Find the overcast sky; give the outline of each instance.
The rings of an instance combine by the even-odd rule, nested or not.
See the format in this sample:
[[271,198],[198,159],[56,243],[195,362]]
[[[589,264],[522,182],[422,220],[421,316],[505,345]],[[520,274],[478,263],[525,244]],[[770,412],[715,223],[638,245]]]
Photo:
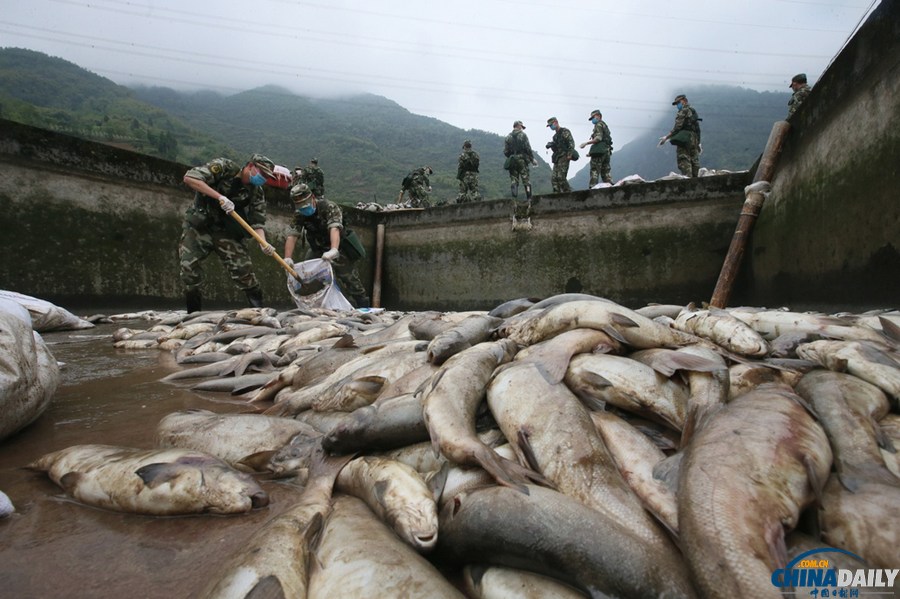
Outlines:
[[619,148],[674,110],[670,101],[683,87],[714,83],[786,92],[792,75],[805,71],[813,84],[878,0],[668,0],[555,0],[455,0],[450,2],[331,0],[310,1],[258,0],[251,2],[192,0],[6,0],[0,19],[0,46],[23,47],[60,57],[121,84],[159,85],[183,90],[207,87],[228,94],[274,83],[299,93],[319,96],[363,92],[386,96],[414,113],[430,116],[464,129],[478,129],[506,135],[516,119],[524,120],[535,148],[551,137],[545,119],[556,115],[580,142],[590,136],[589,112],[599,107]]

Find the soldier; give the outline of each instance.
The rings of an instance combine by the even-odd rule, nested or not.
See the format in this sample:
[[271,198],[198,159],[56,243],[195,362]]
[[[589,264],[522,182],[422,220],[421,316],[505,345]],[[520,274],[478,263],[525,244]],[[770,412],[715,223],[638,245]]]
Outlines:
[[402,181],[400,193],[398,197],[398,203],[402,203],[402,200],[404,192],[408,193],[410,198],[409,203],[411,208],[428,208],[432,206],[428,196],[432,189],[430,183],[429,176],[433,174],[433,169],[428,166],[424,166],[411,171]]
[[[274,178],[274,163],[265,156],[254,154],[244,166],[225,158],[218,158],[187,171],[183,179],[184,183],[195,192],[193,204],[186,211],[179,247],[180,274],[185,292],[187,312],[201,311],[202,261],[213,251],[217,254],[233,280],[246,294],[251,306],[259,307],[263,305],[262,293],[244,242],[248,233],[229,215],[236,211],[265,241],[266,204],[262,187],[268,178]],[[261,247],[266,256],[274,254],[274,247],[268,243]]]
[[685,95],[679,93],[672,103],[678,110],[673,128],[669,133],[659,139],[658,147],[668,141],[677,147],[677,166],[683,175],[696,178],[699,174],[699,156],[701,152],[700,128],[699,123],[702,119],[698,116],[697,111],[689,104]]
[[612,183],[610,172],[610,157],[613,145],[610,131],[607,125],[602,119],[601,111],[596,109],[591,112],[589,120],[594,126],[590,140],[579,145],[582,149],[590,145],[589,155],[591,158],[589,187],[593,187],[601,180],[607,183]]
[[524,187],[526,195],[526,199],[530,200],[532,196],[532,188],[530,182],[530,166],[536,166],[537,162],[534,157],[528,138],[524,131],[525,127],[522,121],[515,121],[511,132],[506,136],[504,146],[504,154],[507,158],[505,167],[509,172],[511,184],[511,196],[516,199],[520,179]]
[[572,154],[575,149],[575,143],[571,133],[568,129],[560,127],[556,117],[552,117],[547,120],[547,125],[554,133],[552,141],[547,143],[546,147],[552,150],[552,158],[553,165],[552,184],[554,193],[571,192],[571,187],[567,179],[567,175]]
[[292,265],[292,257],[298,236],[304,232],[309,248],[304,259],[321,258],[331,262],[340,290],[355,308],[369,307],[369,299],[356,271],[355,262],[365,256],[365,251],[355,234],[344,226],[342,212],[337,204],[323,198],[316,198],[308,186],[301,183],[292,187],[290,193],[296,209],[284,247],[285,261]]
[[459,181],[459,193],[457,197],[457,203],[463,203],[482,200],[478,185],[478,177],[480,158],[477,152],[472,149],[472,144],[470,140],[466,140],[463,144],[461,153],[458,159],[458,167],[457,178]]
[[813,89],[807,83],[807,78],[806,74],[801,73],[794,76],[789,87],[794,92],[788,103],[788,118],[794,115],[801,104]]
[[294,170],[291,186],[301,183],[307,184],[317,198],[322,198],[325,196],[324,179],[324,172],[319,168],[317,158],[312,158],[306,167],[297,166]]

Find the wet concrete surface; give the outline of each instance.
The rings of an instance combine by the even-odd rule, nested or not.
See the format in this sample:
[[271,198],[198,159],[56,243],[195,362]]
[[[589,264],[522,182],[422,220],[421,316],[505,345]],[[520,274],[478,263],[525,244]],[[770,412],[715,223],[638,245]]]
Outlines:
[[221,412],[242,411],[244,400],[225,394],[202,394],[158,380],[180,368],[170,353],[157,350],[116,350],[110,334],[122,325],[146,330],[155,324],[146,320],[102,325],[88,330],[47,333],[43,335],[57,360],[64,363],[61,384],[46,412],[27,428],[0,443],[0,489],[10,497],[17,512],[0,522],[0,595],[7,597],[196,597],[218,570],[264,522],[288,508],[301,490],[286,482],[260,481],[272,500],[269,506],[244,515],[228,516],[205,515],[178,517],[152,517],[96,509],[69,500],[45,473],[28,470],[23,467],[46,453],[79,444],[105,444],[141,448],[154,448],[155,427],[161,418],[174,411],[195,407]]

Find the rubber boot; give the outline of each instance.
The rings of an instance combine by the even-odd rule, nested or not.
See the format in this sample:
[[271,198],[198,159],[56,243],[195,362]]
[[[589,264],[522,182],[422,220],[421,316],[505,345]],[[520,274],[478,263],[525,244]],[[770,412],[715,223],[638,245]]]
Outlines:
[[202,310],[202,295],[200,289],[194,289],[185,291],[186,309],[188,313],[198,312]]
[[512,197],[515,198],[517,197],[518,185],[518,183],[513,183],[515,184],[511,184],[510,188]]
[[529,184],[525,186],[526,200],[531,200],[532,198],[532,188],[530,184]]
[[692,166],[691,177],[694,178],[698,177],[699,175],[699,167],[696,167]]
[[261,289],[259,287],[255,287],[250,289],[245,290],[246,295],[251,307],[255,307],[258,308],[263,307],[263,297]]

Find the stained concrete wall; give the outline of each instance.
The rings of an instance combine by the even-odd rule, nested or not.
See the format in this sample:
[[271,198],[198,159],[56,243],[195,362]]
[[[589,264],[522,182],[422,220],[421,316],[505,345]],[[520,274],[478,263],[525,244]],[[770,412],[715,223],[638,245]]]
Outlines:
[[753,305],[893,307],[900,301],[900,198],[898,178],[900,167],[900,1],[884,1],[824,73],[794,117],[773,178],[773,192],[765,204],[753,236],[742,283],[747,293],[736,299]]

